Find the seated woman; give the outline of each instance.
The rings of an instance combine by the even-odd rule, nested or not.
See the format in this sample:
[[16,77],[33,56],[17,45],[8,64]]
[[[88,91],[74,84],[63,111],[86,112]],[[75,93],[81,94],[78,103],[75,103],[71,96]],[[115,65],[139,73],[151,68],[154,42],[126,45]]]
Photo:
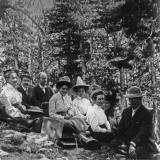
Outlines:
[[108,121],[103,109],[102,108],[104,104],[104,102],[105,96],[103,91],[98,89],[98,90],[93,91],[91,97],[93,101],[94,105],[92,109],[88,110],[87,115],[87,120],[90,126],[91,134],[91,136],[98,140],[102,142],[106,142],[110,141],[111,136],[112,138],[111,131],[111,127],[109,121]]
[[85,128],[87,127],[83,120],[79,118],[76,117],[72,117],[74,116],[73,105],[71,97],[68,94],[69,89],[71,86],[70,80],[69,77],[65,76],[65,77],[60,78],[59,82],[57,82],[56,86],[58,90],[58,93],[54,94],[49,101],[49,115],[50,117],[58,119],[64,122],[63,134],[64,133],[68,132],[71,133],[76,133],[79,131],[86,130]]
[[81,78],[82,77],[77,77],[77,81],[76,85],[72,87],[71,91],[75,96],[76,94],[76,98],[73,101],[73,105],[74,113],[75,115],[80,117],[86,120],[86,116],[88,109],[92,107],[91,103],[90,102],[86,97],[85,99],[85,94],[88,90],[89,89],[89,85],[86,85]]
[[68,119],[73,116],[72,105],[72,101],[71,97],[67,94],[69,89],[70,89],[71,85],[69,77],[65,76],[65,77],[60,78],[59,82],[57,82],[56,86],[58,91],[57,93],[53,95],[49,101],[49,116],[54,118],[63,119]]
[[118,129],[119,121],[120,123],[121,114],[119,104],[119,100],[111,96],[106,96],[105,104],[104,109],[106,115],[111,126],[112,131],[116,131]]
[[5,112],[11,117],[23,124],[29,125],[33,122],[26,119],[30,117],[27,113],[26,115],[26,109],[24,105],[22,105],[22,94],[16,89],[18,81],[18,75],[16,71],[11,69],[9,70],[8,70],[4,73],[5,75],[6,82],[7,82],[5,86],[4,86],[0,95],[0,100],[3,106],[5,106]]

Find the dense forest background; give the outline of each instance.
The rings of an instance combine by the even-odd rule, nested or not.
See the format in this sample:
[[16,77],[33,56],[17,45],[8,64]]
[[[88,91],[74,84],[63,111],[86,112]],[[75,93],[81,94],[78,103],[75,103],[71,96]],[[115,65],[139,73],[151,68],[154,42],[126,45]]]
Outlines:
[[41,71],[47,72],[51,81],[56,82],[59,76],[66,75],[70,76],[73,82],[79,74],[88,83],[96,83],[101,85],[108,93],[115,91],[121,95],[125,92],[126,88],[132,85],[138,85],[146,94],[151,99],[159,96],[160,76],[159,77],[160,68],[159,64],[160,45],[159,41],[160,37],[160,29],[159,25],[160,19],[158,0],[75,0],[26,0],[0,0],[0,65],[2,71],[10,67],[14,67],[20,70],[28,70],[33,77],[36,83],[36,75]]

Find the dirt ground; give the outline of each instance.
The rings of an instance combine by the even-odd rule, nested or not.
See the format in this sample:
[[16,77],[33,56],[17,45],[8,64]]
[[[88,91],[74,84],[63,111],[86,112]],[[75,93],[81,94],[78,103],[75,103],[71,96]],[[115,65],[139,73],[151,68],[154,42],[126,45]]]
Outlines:
[[[102,145],[100,149],[96,150],[89,150],[82,148],[76,148],[64,149],[60,147],[59,147],[55,141],[48,140],[46,135],[43,135],[35,133],[22,133],[15,131],[12,129],[8,129],[5,124],[1,124],[0,127],[0,160],[126,160],[126,159],[123,155],[117,154],[111,154],[106,150],[108,150],[108,146],[104,144],[105,145]],[[152,155],[152,157],[148,157],[149,160],[159,160],[160,158],[160,154],[154,154],[156,155]]]

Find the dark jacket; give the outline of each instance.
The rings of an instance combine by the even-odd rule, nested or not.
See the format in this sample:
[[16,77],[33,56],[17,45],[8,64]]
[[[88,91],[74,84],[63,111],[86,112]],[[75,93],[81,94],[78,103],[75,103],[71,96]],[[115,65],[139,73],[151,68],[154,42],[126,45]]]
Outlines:
[[29,88],[28,90],[30,91],[27,93],[26,92],[23,88],[22,86],[18,87],[17,89],[22,95],[22,104],[26,106],[35,106],[35,101],[33,97],[32,96],[31,90],[33,90],[33,88]]
[[151,137],[152,131],[152,117],[150,112],[142,105],[136,112],[134,116],[132,118],[132,108],[130,107],[124,110],[122,114],[122,118],[119,125],[118,136],[125,140],[128,144],[131,140],[132,141],[137,145],[145,145],[149,140],[150,135]]
[[41,107],[41,104],[44,102],[49,102],[49,99],[52,97],[53,93],[51,89],[52,88],[46,87],[45,90],[45,94],[43,91],[40,87],[39,85],[38,85],[34,87],[33,90],[33,96],[36,102],[36,105]]

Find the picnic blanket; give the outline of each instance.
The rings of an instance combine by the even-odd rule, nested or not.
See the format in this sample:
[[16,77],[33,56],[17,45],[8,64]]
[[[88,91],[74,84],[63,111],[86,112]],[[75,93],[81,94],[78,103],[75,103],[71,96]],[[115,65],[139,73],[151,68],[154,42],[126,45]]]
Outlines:
[[62,134],[64,125],[66,123],[68,123],[76,129],[76,133],[79,134],[77,133],[85,132],[88,128],[88,126],[86,122],[82,119],[78,117],[74,117],[68,120],[61,120],[56,118],[44,117],[43,116],[43,120],[41,129],[41,133],[46,134],[51,138],[55,139],[62,138]]

